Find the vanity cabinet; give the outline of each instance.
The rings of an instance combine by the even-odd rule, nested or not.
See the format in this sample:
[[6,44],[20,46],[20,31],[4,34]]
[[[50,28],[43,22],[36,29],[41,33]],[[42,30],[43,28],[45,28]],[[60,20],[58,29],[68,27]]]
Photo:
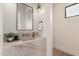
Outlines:
[[6,56],[45,56],[46,54],[46,40],[35,40],[35,41],[23,43],[23,44],[14,45],[10,47],[6,48],[3,48],[3,55]]
[[9,48],[5,48],[3,52],[3,55],[8,56],[28,56],[35,55],[36,51],[32,51],[34,50],[32,48],[20,45],[17,45],[13,46]]

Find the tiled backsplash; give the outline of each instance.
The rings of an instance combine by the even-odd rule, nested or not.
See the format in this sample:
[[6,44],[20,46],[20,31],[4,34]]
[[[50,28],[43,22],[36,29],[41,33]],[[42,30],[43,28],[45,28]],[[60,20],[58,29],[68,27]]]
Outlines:
[[[25,41],[25,40],[29,40],[35,38],[33,37],[37,37],[40,36],[38,32],[19,32],[14,34],[19,36],[18,37],[18,38]],[[4,36],[3,41],[6,42],[7,38],[7,36],[6,38],[4,33]]]

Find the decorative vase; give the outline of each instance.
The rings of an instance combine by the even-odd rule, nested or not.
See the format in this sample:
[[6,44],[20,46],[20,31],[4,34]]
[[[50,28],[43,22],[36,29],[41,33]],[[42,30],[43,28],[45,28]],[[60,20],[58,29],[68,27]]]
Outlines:
[[13,40],[13,38],[11,37],[7,39],[8,42],[12,42]]

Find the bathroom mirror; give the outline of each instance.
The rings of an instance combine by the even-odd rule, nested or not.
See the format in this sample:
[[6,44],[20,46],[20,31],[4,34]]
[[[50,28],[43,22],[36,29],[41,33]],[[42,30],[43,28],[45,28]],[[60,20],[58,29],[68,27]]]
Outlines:
[[17,27],[16,25],[17,30],[25,31],[28,30],[33,30],[33,8],[32,7],[27,5],[23,3],[18,3],[17,6]]
[[68,6],[65,7],[65,18],[76,16],[79,16],[79,3],[76,3],[72,4]]

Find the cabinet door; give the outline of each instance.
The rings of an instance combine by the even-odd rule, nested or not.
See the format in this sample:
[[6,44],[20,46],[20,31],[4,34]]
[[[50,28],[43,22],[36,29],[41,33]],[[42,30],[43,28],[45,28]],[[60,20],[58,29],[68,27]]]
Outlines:
[[3,51],[3,55],[8,56],[27,56],[36,55],[35,52],[37,51],[35,51],[31,48],[20,45],[18,45],[8,48],[4,48]]
[[8,56],[42,56],[46,55],[46,49],[45,51],[46,46],[45,48],[46,44],[45,42],[44,44],[45,40],[44,41],[42,40],[37,40],[39,41],[35,41],[26,43],[19,45],[15,45],[11,47],[8,48],[4,48],[3,51],[3,55]]
[[[4,56],[12,56],[12,55],[18,55],[19,53],[18,53],[18,49],[14,47],[3,48],[3,54]],[[17,53],[18,53],[18,54]]]

